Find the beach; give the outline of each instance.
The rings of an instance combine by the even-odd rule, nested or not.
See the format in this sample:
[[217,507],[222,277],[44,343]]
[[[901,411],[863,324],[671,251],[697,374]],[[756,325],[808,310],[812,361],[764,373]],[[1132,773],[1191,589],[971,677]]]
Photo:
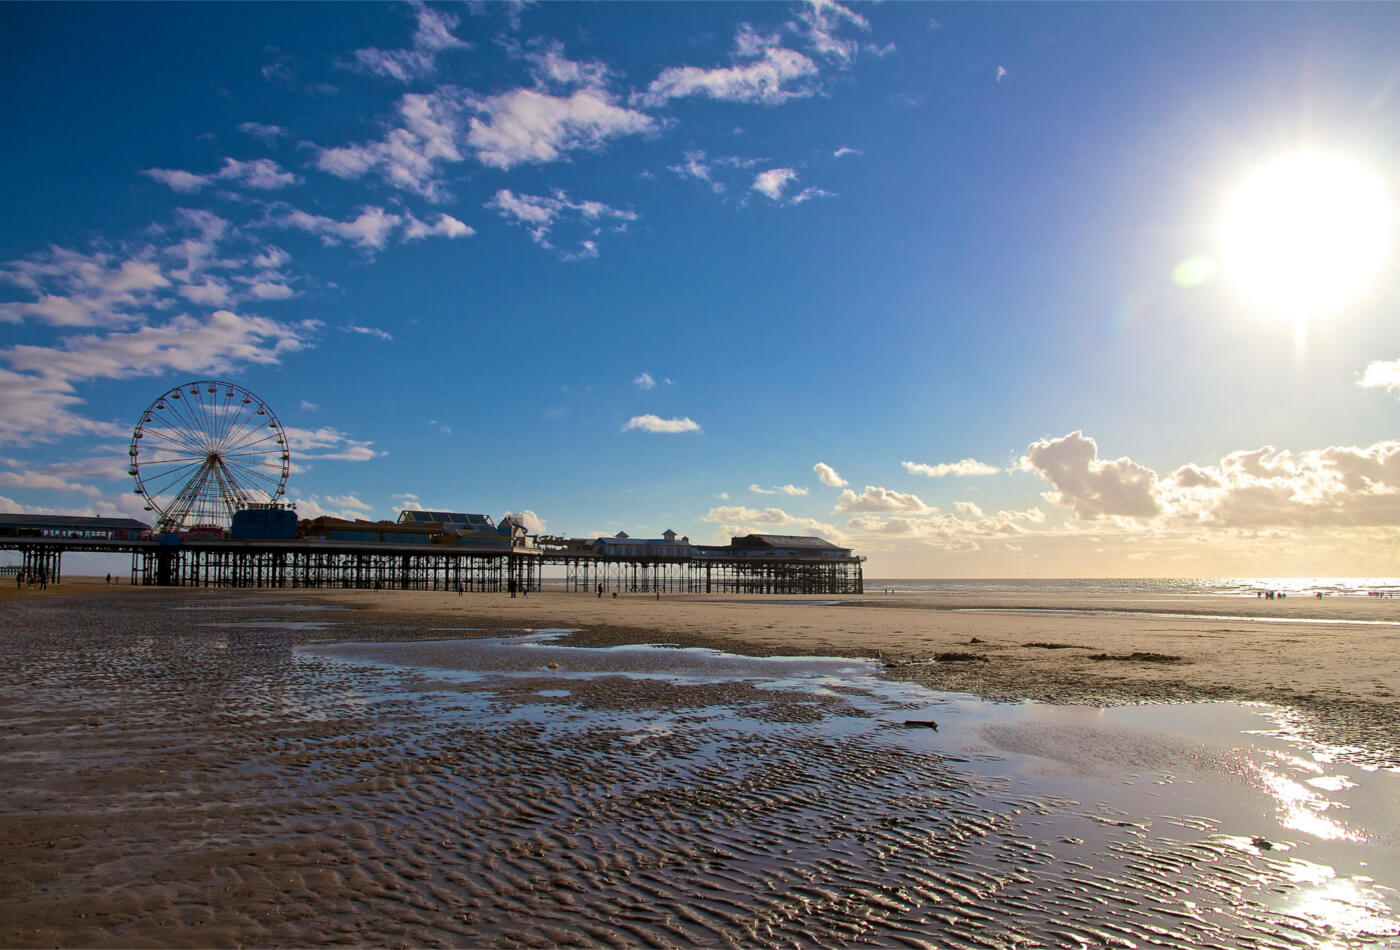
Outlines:
[[583,646],[658,642],[714,648],[755,656],[791,654],[882,658],[886,675],[990,699],[1099,705],[1225,699],[1279,703],[1307,710],[1327,741],[1377,750],[1386,763],[1400,766],[1400,600],[1362,597],[1284,598],[1010,594],[948,595],[871,593],[857,596],[620,595],[544,592],[522,597],[416,592],[316,591],[307,596],[428,624],[448,619],[461,626],[577,629],[568,640]]
[[302,945],[327,942],[426,946],[693,945],[1178,946],[1387,946],[1400,939],[1397,726],[1395,601],[1365,599],[1117,598],[870,594],[861,597],[504,595],[413,592],[160,590],[66,583],[0,598],[0,642],[12,660],[0,675],[0,777],[8,789],[0,825],[0,933],[7,945]]

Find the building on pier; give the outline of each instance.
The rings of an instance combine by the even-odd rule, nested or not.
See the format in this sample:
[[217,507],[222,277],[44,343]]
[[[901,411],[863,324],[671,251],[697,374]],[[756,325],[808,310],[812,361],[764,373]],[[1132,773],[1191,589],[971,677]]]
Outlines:
[[[507,515],[498,525],[486,516],[420,511],[396,522],[318,518],[299,522],[297,537],[240,538],[169,533],[152,538],[146,525],[124,519],[54,519],[50,516],[0,516],[0,549],[22,550],[26,571],[37,570],[56,583],[63,552],[130,553],[133,583],[166,586],[502,591],[513,582],[517,590],[538,590],[547,568],[570,591],[628,593],[862,594],[864,557],[821,538],[754,534],[733,538],[729,545],[699,546],[669,530],[659,539],[634,539],[621,532],[612,538],[581,539],[530,536],[521,520]],[[102,537],[99,523],[116,521]]]

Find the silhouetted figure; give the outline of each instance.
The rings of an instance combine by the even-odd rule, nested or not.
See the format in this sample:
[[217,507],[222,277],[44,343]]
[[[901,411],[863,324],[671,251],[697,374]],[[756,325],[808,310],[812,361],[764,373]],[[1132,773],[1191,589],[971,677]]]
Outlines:
[[601,582],[597,586],[597,596],[600,600],[603,596],[604,586]]
[[17,589],[22,589],[24,581],[24,571],[20,571],[16,573],[16,581]]
[[516,582],[513,578],[508,580],[508,590],[511,598],[516,598]]
[[106,576],[106,586],[110,586],[112,581],[112,577],[109,572]]

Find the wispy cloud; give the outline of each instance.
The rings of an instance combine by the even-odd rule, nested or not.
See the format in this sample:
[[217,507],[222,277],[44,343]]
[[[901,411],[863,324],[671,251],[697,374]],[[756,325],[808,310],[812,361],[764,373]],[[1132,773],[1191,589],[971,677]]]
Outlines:
[[643,372],[638,377],[633,380],[633,383],[643,390],[650,390],[656,386],[656,381],[649,373]]
[[622,431],[627,431],[635,429],[655,433],[678,433],[694,431],[701,431],[700,425],[687,417],[664,419],[653,414],[632,417],[624,426]]
[[386,341],[392,341],[393,338],[391,334],[381,329],[372,327],[357,325],[346,325],[338,328],[343,332],[371,336]]
[[144,170],[142,174],[169,187],[174,191],[187,194],[194,193],[214,183],[236,183],[255,190],[277,190],[301,183],[301,179],[296,175],[283,169],[277,162],[269,159],[255,159],[247,162],[226,157],[220,171],[208,174],[199,174],[181,170],[153,168]]
[[954,463],[942,463],[935,465],[903,461],[902,466],[911,473],[936,478],[948,476],[964,477],[996,474],[1002,469],[970,458],[966,458]]
[[446,51],[469,48],[469,44],[453,35],[452,31],[459,23],[458,17],[439,8],[431,8],[422,3],[416,2],[410,4],[416,13],[417,23],[409,49],[383,50],[375,47],[355,50],[355,65],[362,71],[404,82],[429,76],[436,71],[437,57]]
[[382,250],[396,233],[403,242],[434,236],[453,238],[473,236],[475,231],[456,218],[442,213],[432,225],[426,224],[412,215],[389,212],[378,206],[364,206],[357,217],[342,221],[296,209],[287,209],[272,215],[268,222],[279,227],[301,230],[315,234],[327,245],[347,243],[366,250]]
[[637,220],[638,215],[631,210],[615,208],[598,201],[573,201],[563,190],[557,190],[549,196],[518,194],[508,189],[500,189],[484,207],[495,211],[508,222],[526,229],[535,243],[545,248],[553,248],[552,231],[559,222],[566,221],[583,226],[591,237],[579,242],[584,256],[597,256],[597,247],[592,238],[601,234],[605,222],[621,222],[612,224],[613,230],[625,229],[626,223]]
[[779,494],[791,496],[803,496],[808,494],[808,489],[804,487],[800,487],[790,484],[768,488],[764,488],[755,483],[749,486],[749,490],[754,493],[766,495],[775,495]]

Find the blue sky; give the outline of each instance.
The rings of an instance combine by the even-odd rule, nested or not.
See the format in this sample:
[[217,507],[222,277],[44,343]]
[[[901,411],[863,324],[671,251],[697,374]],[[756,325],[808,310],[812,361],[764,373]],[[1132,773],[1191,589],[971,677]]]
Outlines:
[[[871,576],[1394,574],[1400,538],[1400,355],[1394,202],[1400,193],[1400,7],[1383,4],[359,4],[7,4],[0,8],[0,117],[9,143],[0,160],[0,508],[149,517],[125,470],[131,428],[155,396],[188,379],[227,378],[266,398],[290,432],[294,466],[287,493],[302,513],[393,519],[402,505],[528,514],[548,533],[657,535],[667,527],[706,543],[743,531],[824,535],[869,555]],[[1376,273],[1327,313],[1279,316],[1234,281],[1219,236],[1222,210],[1250,171],[1303,149],[1341,156],[1375,180]],[[1174,280],[1185,260],[1207,279]]]

